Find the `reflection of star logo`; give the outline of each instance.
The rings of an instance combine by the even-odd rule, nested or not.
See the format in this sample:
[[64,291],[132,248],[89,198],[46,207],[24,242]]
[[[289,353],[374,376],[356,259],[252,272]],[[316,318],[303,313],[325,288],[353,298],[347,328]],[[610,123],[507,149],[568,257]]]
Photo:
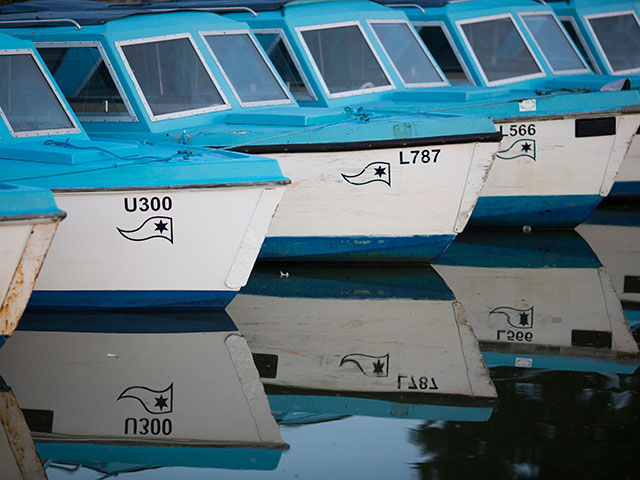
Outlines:
[[386,174],[386,169],[382,167],[378,167],[376,168],[375,169],[375,175],[378,175],[376,176],[381,177]]
[[522,151],[527,152],[529,152],[531,149],[531,144],[529,143],[523,143],[521,147]]
[[377,362],[373,363],[374,371],[373,373],[383,373],[383,371],[384,363],[379,360],[381,359],[378,359]]
[[529,323],[528,318],[528,314],[524,312],[523,312],[519,314],[520,316],[520,320],[519,325],[524,326],[528,325]]
[[157,223],[155,223],[156,229],[155,227],[155,231],[162,233],[166,230],[167,230],[167,225],[169,225],[161,220]]
[[167,407],[168,408],[167,402],[167,398],[166,398],[162,395],[159,396],[161,397],[154,397],[156,401],[155,406],[156,407],[157,407],[162,411],[164,407]]

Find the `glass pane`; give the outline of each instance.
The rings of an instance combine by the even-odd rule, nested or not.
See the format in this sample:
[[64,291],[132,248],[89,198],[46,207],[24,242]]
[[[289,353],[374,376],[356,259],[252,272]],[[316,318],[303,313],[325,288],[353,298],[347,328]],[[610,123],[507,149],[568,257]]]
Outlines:
[[462,28],[488,80],[494,81],[518,77],[531,74],[539,73],[540,70],[528,49],[523,39],[510,18],[503,18],[493,20],[464,24]]
[[29,54],[22,54],[18,55],[0,55],[0,105],[13,131],[18,132],[75,128],[73,124],[36,63],[35,59]]
[[581,38],[578,34],[574,27],[572,22],[568,20],[563,20],[562,23],[565,29],[568,33],[592,71],[599,73],[597,68],[595,68],[588,54],[584,43]]
[[336,93],[367,89],[390,85],[381,67],[358,27],[354,25],[316,30],[303,31],[302,35],[325,82],[330,93]]
[[603,50],[611,65],[614,72],[640,68],[640,27],[633,14],[626,14],[613,16],[589,19],[597,38],[601,45]]
[[412,32],[410,26],[404,23],[376,23],[371,25],[395,66],[403,80],[406,84],[429,83],[440,83],[444,82]]
[[260,102],[282,100],[288,100],[287,96],[248,34],[230,34],[228,35],[209,35],[205,37],[242,102]]
[[551,14],[546,15],[523,15],[523,19],[539,46],[550,65],[554,71],[573,70],[584,70],[585,66],[567,38],[559,25]]
[[159,115],[217,106],[225,104],[221,96],[204,67],[193,46],[189,40],[185,38],[170,40],[122,46],[123,52],[129,63],[147,101],[154,115]]
[[130,117],[110,73],[97,47],[52,48],[48,47],[40,47],[39,51],[44,61],[51,72],[70,105],[78,117]]
[[255,35],[281,77],[294,97],[298,101],[312,101],[317,100],[309,91],[285,43],[280,34],[274,33],[256,33]]
[[440,26],[417,26],[419,35],[452,85],[471,85],[472,83],[466,75],[446,35]]

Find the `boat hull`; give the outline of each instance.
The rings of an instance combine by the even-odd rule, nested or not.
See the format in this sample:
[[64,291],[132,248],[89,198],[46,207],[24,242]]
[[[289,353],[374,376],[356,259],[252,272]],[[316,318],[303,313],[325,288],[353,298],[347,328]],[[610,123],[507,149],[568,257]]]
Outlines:
[[400,262],[431,261],[444,251],[457,234],[464,229],[494,159],[497,142],[483,143],[473,143],[337,152],[282,153],[273,155],[279,162],[284,174],[293,180],[283,197],[260,255],[260,259],[308,260],[334,262]]
[[0,297],[2,301],[0,305],[0,347],[5,339],[13,333],[27,305],[39,272],[42,266],[59,223],[64,218],[62,214],[33,216],[29,219],[0,221]]
[[551,227],[574,226],[582,222],[609,192],[640,122],[640,116],[636,114],[623,115],[619,114],[589,118],[534,119],[517,122],[495,122],[504,135],[497,157],[470,221],[470,226],[520,227],[524,225]]
[[30,307],[41,308],[223,308],[247,280],[284,187],[257,185],[241,187],[183,188],[144,190],[76,191],[54,191],[54,196],[59,206],[68,212],[68,218],[59,231],[35,287]]

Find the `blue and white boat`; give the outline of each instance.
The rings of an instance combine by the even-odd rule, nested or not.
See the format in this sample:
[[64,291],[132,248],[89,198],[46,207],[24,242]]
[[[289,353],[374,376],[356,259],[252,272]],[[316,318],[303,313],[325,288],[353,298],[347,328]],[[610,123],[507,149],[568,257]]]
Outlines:
[[[621,0],[559,0],[561,1],[548,1],[593,71],[605,75],[615,76],[623,80],[629,79],[631,88],[640,89],[640,10],[637,2]],[[640,193],[640,139],[636,134],[610,194],[611,197],[638,197]]]
[[277,265],[262,264],[256,266],[247,285],[228,307],[229,314],[245,337],[255,359],[274,414],[284,422],[312,422],[343,415],[459,421],[486,421],[490,417],[497,395],[464,309],[438,274],[428,266],[380,266],[291,264],[284,271]]
[[0,351],[0,370],[25,415],[39,455],[51,471],[56,465],[82,466],[108,475],[161,467],[217,468],[251,470],[273,470],[287,446],[283,441],[246,341],[224,311],[190,311],[158,312],[52,312],[28,311],[12,339]]
[[86,308],[175,307],[224,307],[247,280],[279,200],[288,181],[282,174],[276,160],[229,152],[219,152],[183,145],[144,144],[124,141],[89,140],[30,42],[0,35],[0,77],[3,93],[0,97],[0,181],[51,189],[58,206],[69,214],[57,234],[37,281],[30,303],[34,307]]
[[[365,1],[256,2],[256,8],[262,8],[258,17],[245,13],[228,13],[234,18],[248,22],[285,80],[294,85],[300,105],[327,107],[345,106],[366,111],[489,114],[504,136],[496,160],[472,216],[472,226],[570,226],[582,222],[610,190],[621,163],[640,122],[637,91],[599,91],[610,80],[592,73],[557,23],[550,7],[531,1],[501,1],[437,2],[417,1],[426,8],[410,6],[395,10]],[[344,71],[360,82],[344,83]],[[221,4],[221,2],[192,2],[192,4]],[[545,39],[538,36],[540,26],[545,33]]]
[[[375,114],[348,108],[346,103],[330,109],[301,108],[279,77],[246,24],[208,12],[190,11],[154,14],[152,8],[119,6],[98,7],[91,1],[87,9],[3,15],[3,26],[17,26],[11,23],[21,19],[30,27],[10,30],[16,34],[34,41],[91,138],[108,137],[154,142],[170,140],[179,143],[268,154],[279,160],[284,173],[292,180],[273,221],[260,257],[267,258],[311,259],[321,261],[429,261],[442,252],[466,224],[495,155],[501,135],[486,116],[459,116],[449,113],[422,115],[382,112]],[[67,16],[74,18],[81,28],[51,19]],[[48,21],[32,24],[34,16]],[[29,9],[30,3],[15,8]]]
[[500,232],[478,232],[465,232],[434,265],[467,310],[469,319],[489,367],[497,366],[591,372],[633,373],[640,363],[637,344],[632,335],[611,276],[587,243],[576,232]]
[[0,347],[14,331],[31,295],[34,285],[59,223],[65,217],[65,213],[58,209],[51,191],[45,189],[0,183]]

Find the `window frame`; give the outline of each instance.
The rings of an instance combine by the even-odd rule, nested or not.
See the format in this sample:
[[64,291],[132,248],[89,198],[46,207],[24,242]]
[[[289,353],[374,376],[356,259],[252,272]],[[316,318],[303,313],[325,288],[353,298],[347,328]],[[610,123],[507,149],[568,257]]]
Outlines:
[[[296,34],[298,35],[300,43],[303,48],[320,83],[325,93],[329,99],[343,98],[363,94],[375,93],[397,89],[397,88],[384,65],[380,57],[373,46],[370,40],[359,21],[350,21],[326,23],[302,26],[295,27]],[[363,38],[370,49],[389,84],[387,85],[363,89],[350,90],[336,93],[331,93],[302,34],[304,31],[313,31],[334,28],[346,27],[347,26],[356,26],[359,30]]]
[[593,67],[592,70],[598,74],[602,74],[601,70],[585,38],[578,26],[576,19],[572,16],[557,16],[561,23],[567,21],[571,24],[579,40],[584,48],[590,62]]
[[[124,91],[121,81],[116,74],[112,64],[107,55],[101,43],[96,41],[48,41],[46,42],[33,42],[36,49],[41,48],[89,48],[96,47],[98,50],[104,63],[110,74],[118,92],[122,99],[129,116],[129,118],[121,117],[117,117],[99,116],[95,115],[91,116],[81,116],[82,121],[91,122],[130,122],[128,123],[139,122],[132,105]],[[83,86],[88,78],[88,77],[83,80]],[[95,71],[95,68],[90,71]]]
[[[553,12],[545,11],[531,11],[527,12],[517,12],[520,19],[551,71],[555,75],[569,75],[576,74],[591,73],[590,69],[570,37]],[[544,16],[546,15],[551,17],[558,27],[582,64],[584,68],[582,69],[575,69],[555,70],[544,51],[541,47],[533,33],[525,21],[525,16]]]
[[623,75],[631,73],[636,73],[640,72],[640,66],[636,68],[621,70],[614,70],[607,55],[604,50],[594,30],[590,20],[596,18],[600,18],[620,16],[631,14],[640,28],[640,22],[634,10],[620,10],[620,11],[600,13],[596,14],[584,15],[583,17],[595,43],[601,54],[604,61],[612,75]]
[[[416,32],[421,26],[430,27],[440,27],[449,43],[449,45],[462,68],[465,75],[471,86],[477,86],[472,74],[462,56],[454,41],[453,37],[449,31],[444,21],[417,21],[413,23]],[[420,38],[421,43],[423,43],[422,39]],[[444,76],[446,77],[446,75],[443,71]],[[448,80],[450,84],[452,81]]]
[[[455,22],[462,39],[466,46],[480,74],[487,86],[499,86],[526,80],[546,77],[547,75],[543,67],[532,49],[518,24],[510,13],[485,16],[458,20]],[[462,27],[467,24],[479,23],[494,20],[502,19],[506,18],[510,20],[512,24],[518,33],[526,48],[539,69],[539,73],[528,74],[491,81],[489,81],[484,70],[471,45]]]
[[[152,122],[178,118],[182,118],[194,116],[200,114],[209,113],[231,109],[230,105],[227,98],[204,58],[201,52],[190,33],[186,32],[184,33],[139,38],[116,41],[114,43],[122,62],[145,109],[149,117]],[[179,39],[186,38],[190,43],[209,77],[212,81],[223,102],[222,105],[193,109],[157,115],[154,114],[124,53],[123,46],[144,44]]]
[[[283,29],[281,28],[257,28],[252,30],[253,34],[274,34],[279,35],[283,42],[303,82],[313,100],[304,100],[307,101],[317,101],[318,99],[316,94],[302,68],[302,66],[294,52],[292,47]],[[293,93],[289,92],[294,97]],[[277,76],[281,79],[280,75]]]
[[[402,19],[367,19],[366,21],[375,38],[378,42],[382,50],[387,57],[395,72],[405,88],[419,88],[443,86],[449,86],[449,82],[437,63],[409,21]],[[429,82],[409,83],[405,82],[396,65],[374,28],[374,24],[406,24],[411,33],[429,61],[440,78],[441,82]]]
[[46,81],[73,127],[66,128],[35,130],[19,131],[15,131],[1,107],[0,108],[0,114],[13,138],[20,138],[44,136],[59,135],[79,133],[83,133],[65,99],[59,92],[51,78],[49,73],[41,63],[36,55],[34,50],[25,48],[19,49],[0,49],[0,56],[17,55],[30,55]]
[[[242,107],[270,106],[277,105],[288,105],[296,102],[286,86],[273,66],[269,58],[248,29],[225,29],[223,30],[206,30],[198,32],[205,45],[234,95],[237,100]],[[287,98],[288,99],[244,102],[241,98],[235,87],[205,37],[214,35],[220,36],[227,35],[246,35],[250,40],[278,83]]]

